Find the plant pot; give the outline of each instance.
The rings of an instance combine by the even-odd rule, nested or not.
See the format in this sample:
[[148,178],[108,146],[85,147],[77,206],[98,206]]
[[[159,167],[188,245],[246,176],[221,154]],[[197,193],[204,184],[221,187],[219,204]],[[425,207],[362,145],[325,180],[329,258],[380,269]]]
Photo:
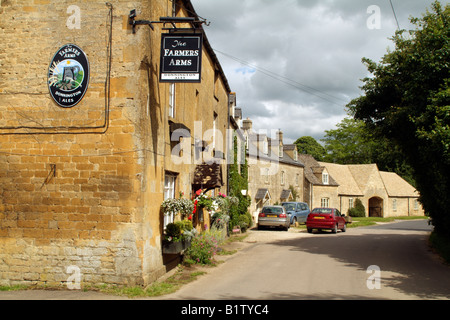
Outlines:
[[177,242],[163,242],[163,253],[166,254],[178,254],[180,253],[191,246],[191,242],[189,241],[183,240],[185,241]]

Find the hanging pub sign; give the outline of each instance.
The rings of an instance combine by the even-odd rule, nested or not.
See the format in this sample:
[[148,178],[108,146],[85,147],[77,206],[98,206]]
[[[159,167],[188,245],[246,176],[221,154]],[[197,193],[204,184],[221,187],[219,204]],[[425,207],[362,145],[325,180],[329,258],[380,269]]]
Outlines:
[[201,82],[201,73],[203,36],[201,33],[197,34],[184,34],[170,33],[168,34],[162,34],[161,55],[160,80],[162,82]]
[[65,108],[69,108],[74,106],[80,102],[87,90],[89,81],[89,65],[87,57],[80,47],[73,44],[66,44],[57,51],[50,63],[48,74],[48,85],[50,93],[54,101],[60,106]]

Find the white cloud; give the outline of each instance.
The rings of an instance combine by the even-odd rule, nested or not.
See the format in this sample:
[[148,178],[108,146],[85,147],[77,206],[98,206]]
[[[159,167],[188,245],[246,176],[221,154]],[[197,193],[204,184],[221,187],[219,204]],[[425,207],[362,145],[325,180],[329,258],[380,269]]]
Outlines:
[[[243,116],[253,119],[255,129],[282,129],[285,139],[292,141],[306,134],[321,139],[325,130],[333,129],[346,115],[345,105],[352,99],[360,95],[361,80],[368,74],[361,60],[364,56],[378,61],[386,52],[391,43],[388,38],[394,36],[397,26],[389,1],[381,0],[191,0],[197,13],[212,24],[205,27],[208,38],[218,57],[232,88],[237,94],[238,104],[243,110]],[[409,16],[420,17],[431,4],[432,0],[412,0],[406,1],[392,0],[401,28],[409,28]],[[380,29],[369,30],[367,20],[371,15],[366,11],[371,4],[380,7]]]

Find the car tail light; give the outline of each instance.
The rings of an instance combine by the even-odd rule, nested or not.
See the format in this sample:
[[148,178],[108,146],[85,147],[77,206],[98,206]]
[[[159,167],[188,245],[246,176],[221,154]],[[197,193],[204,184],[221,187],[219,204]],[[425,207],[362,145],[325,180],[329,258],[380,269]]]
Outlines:
[[287,215],[283,213],[279,215],[279,218],[286,218],[287,216]]
[[260,212],[259,215],[259,217],[265,217],[265,214],[262,212]]

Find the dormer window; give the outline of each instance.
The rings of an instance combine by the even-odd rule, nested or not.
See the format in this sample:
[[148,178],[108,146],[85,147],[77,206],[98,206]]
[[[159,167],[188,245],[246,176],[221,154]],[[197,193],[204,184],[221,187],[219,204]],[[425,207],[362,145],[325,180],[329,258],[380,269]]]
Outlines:
[[328,173],[324,172],[323,172],[322,176],[322,180],[323,184],[328,185],[329,183],[329,177]]

